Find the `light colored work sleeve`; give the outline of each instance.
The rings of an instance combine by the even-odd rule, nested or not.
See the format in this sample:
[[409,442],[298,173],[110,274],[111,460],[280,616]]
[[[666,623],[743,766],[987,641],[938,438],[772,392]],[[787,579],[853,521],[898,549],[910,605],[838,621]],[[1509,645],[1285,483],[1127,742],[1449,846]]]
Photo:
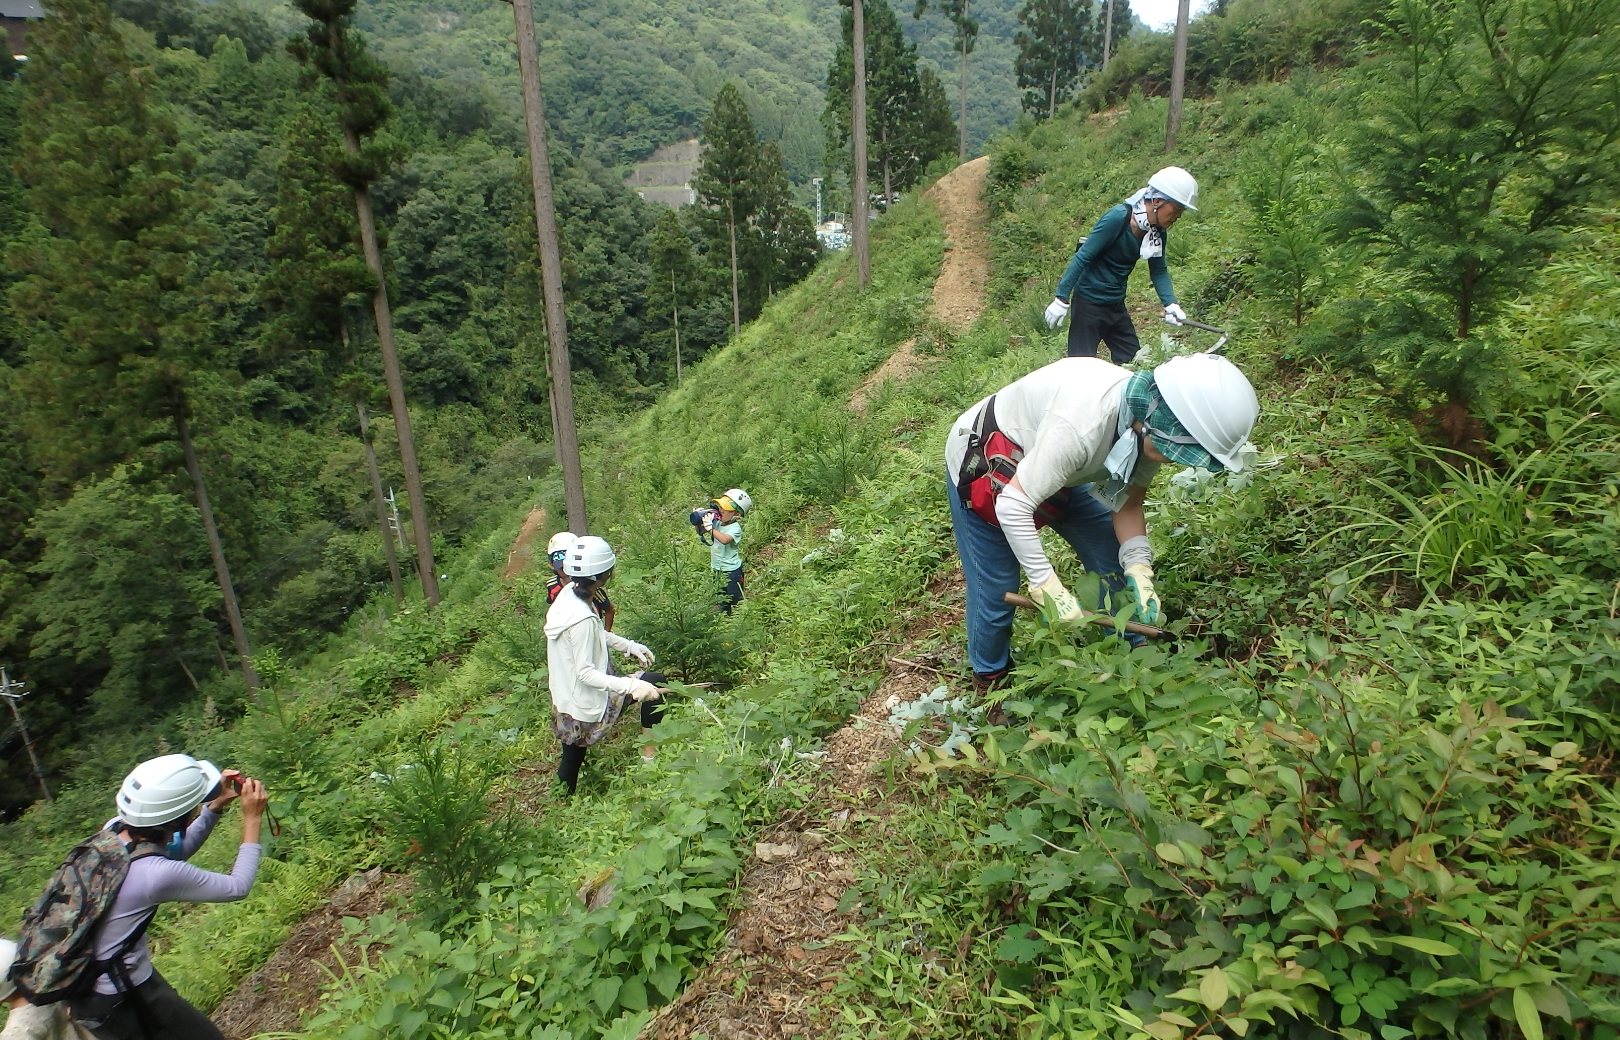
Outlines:
[[205,804],[198,817],[187,830],[182,840],[180,860],[189,860],[205,842],[220,818],[219,814]]
[[624,654],[631,654],[631,647],[640,645],[614,632],[609,631],[605,632],[607,645],[612,649]]
[[[634,687],[635,679],[611,675],[597,668],[592,662],[592,624],[580,623],[571,626],[558,637],[558,641],[568,645],[570,657],[576,664],[575,679],[578,685],[599,690],[628,694]],[[609,646],[614,646],[614,639],[623,639],[612,633],[607,633]]]
[[262,854],[262,846],[258,843],[245,843],[240,846],[231,874],[221,874],[203,870],[188,863],[157,858],[150,860],[152,866],[142,873],[151,890],[147,898],[151,903],[172,902],[228,902],[243,899],[253,887]]
[[1034,522],[1034,513],[1037,503],[1017,488],[1009,486],[996,499],[996,512],[1003,534],[1025,573],[1031,588],[1044,584],[1053,576],[1054,569],[1041,544]]
[[1122,570],[1135,564],[1146,564],[1151,566],[1154,558],[1151,544],[1147,536],[1138,536],[1125,540],[1120,546],[1118,558]]

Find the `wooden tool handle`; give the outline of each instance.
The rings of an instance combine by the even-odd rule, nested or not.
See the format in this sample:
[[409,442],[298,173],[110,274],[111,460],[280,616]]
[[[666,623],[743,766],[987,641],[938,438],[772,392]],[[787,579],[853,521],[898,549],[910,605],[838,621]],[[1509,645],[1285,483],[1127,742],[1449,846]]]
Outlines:
[[[1134,622],[1125,622],[1124,627],[1127,632],[1153,638],[1166,638],[1172,634],[1163,629]],[[1003,601],[1016,607],[1038,610],[1040,606],[1029,597],[1013,592],[1004,593]],[[1116,627],[1116,620],[1111,615],[1089,612],[1083,612],[1084,623],[1096,624],[1111,628]]]

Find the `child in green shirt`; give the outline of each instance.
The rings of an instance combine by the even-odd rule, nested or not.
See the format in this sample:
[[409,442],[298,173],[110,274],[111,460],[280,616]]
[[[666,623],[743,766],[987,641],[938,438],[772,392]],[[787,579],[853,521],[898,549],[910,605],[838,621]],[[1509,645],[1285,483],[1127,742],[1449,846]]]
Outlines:
[[739,547],[742,534],[740,518],[752,505],[751,497],[743,489],[733,488],[712,501],[719,515],[706,517],[704,531],[712,536],[711,553],[711,569],[726,574],[727,582],[720,606],[728,615],[743,598],[743,565]]

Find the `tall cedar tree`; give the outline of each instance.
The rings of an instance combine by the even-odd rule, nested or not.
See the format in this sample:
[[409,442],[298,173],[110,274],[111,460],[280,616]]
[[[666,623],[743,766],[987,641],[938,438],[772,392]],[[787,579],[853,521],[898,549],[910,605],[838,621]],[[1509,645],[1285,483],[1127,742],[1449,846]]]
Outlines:
[[206,533],[227,618],[250,691],[257,688],[251,654],[191,432],[190,389],[222,366],[210,330],[212,313],[223,295],[222,278],[199,278],[191,260],[199,253],[199,216],[205,201],[187,185],[192,160],[171,117],[150,100],[146,71],[137,67],[106,5],[95,0],[61,0],[31,34],[30,87],[24,107],[18,172],[30,189],[33,209],[49,234],[11,251],[25,275],[9,293],[27,338],[25,379],[36,439],[52,476],[66,485],[124,460],[168,425],[179,444]]
[[1014,36],[1019,52],[1014,65],[1018,86],[1024,89],[1022,107],[1037,118],[1053,118],[1057,104],[1069,100],[1082,71],[1101,60],[1102,32],[1092,0],[1026,0],[1016,15],[1024,27]]
[[1585,205],[1607,198],[1620,177],[1620,124],[1614,42],[1620,35],[1620,0],[1466,0],[1442,6],[1418,0],[1398,0],[1383,28],[1385,45],[1349,154],[1360,168],[1356,191],[1338,221],[1345,236],[1370,246],[1391,278],[1381,299],[1352,305],[1360,340],[1425,386],[1444,392],[1455,405],[1471,406],[1497,376],[1489,351],[1478,332],[1522,291]]
[[[930,162],[949,151],[957,137],[942,84],[930,69],[919,65],[914,44],[905,39],[898,19],[889,3],[864,4],[869,175],[882,179],[886,208],[897,192],[916,182]],[[853,18],[848,8],[842,13],[842,40],[828,72],[828,96],[823,118],[829,136],[828,165],[853,170],[850,152],[853,72],[852,48]]]
[[328,158],[337,148],[330,115],[309,104],[300,106],[290,123],[277,173],[273,229],[266,247],[271,263],[269,273],[259,286],[259,295],[271,316],[263,335],[265,352],[278,359],[291,355],[303,357],[328,380],[327,395],[333,391],[332,381],[351,367],[342,304],[350,294],[370,292],[375,282],[360,250],[351,191],[331,176]]
[[717,94],[703,133],[705,148],[693,185],[706,209],[704,221],[710,231],[711,255],[727,256],[731,283],[734,336],[745,317],[755,317],[770,294],[806,276],[819,254],[808,214],[793,202],[779,147],[760,142],[745,100],[736,86],[728,81]]
[[689,302],[697,279],[697,269],[691,242],[676,212],[667,208],[658,218],[648,250],[650,270],[646,293],[650,315],[669,315],[677,386],[682,381],[682,363],[680,315],[682,306]]
[[418,562],[418,574],[428,605],[438,605],[437,571],[434,563],[425,498],[402,376],[394,341],[393,320],[369,185],[398,160],[398,147],[391,138],[378,132],[392,111],[386,92],[387,72],[369,53],[364,39],[351,24],[356,0],[294,0],[299,10],[312,20],[303,38],[289,41],[288,51],[312,70],[311,83],[321,76],[332,85],[344,148],[330,156],[330,172],[352,189],[364,257],[372,275],[373,311],[407,489]]
[[[967,57],[973,50],[980,27],[978,23],[969,13],[970,0],[933,0],[933,4],[952,25],[956,32],[959,56],[959,158],[966,159],[968,151],[967,74]],[[914,19],[921,19],[928,9],[931,0],[916,0],[913,15]]]

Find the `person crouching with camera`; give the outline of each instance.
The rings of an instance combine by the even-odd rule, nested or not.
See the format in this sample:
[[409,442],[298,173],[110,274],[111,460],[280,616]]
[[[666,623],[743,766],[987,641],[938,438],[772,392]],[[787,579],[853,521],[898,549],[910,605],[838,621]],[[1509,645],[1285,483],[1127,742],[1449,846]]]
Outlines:
[[[606,630],[596,596],[611,578],[617,557],[605,539],[589,535],[578,538],[566,551],[562,570],[571,581],[555,598],[546,616],[547,655],[554,731],[562,745],[557,777],[574,794],[587,749],[603,739],[632,700],[639,703],[643,732],[660,722],[663,714],[659,685],[665,682],[663,674],[644,670],[627,677],[610,674],[608,652],[610,648],[637,660],[646,669],[655,662],[650,648]],[[656,750],[649,744],[642,748],[643,761],[652,761]]]

